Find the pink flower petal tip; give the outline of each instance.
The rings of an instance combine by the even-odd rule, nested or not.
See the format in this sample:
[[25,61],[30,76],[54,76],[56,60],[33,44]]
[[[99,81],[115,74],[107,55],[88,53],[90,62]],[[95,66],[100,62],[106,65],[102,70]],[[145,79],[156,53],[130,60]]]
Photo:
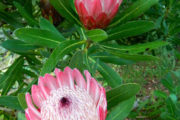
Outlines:
[[94,78],[92,78],[90,74],[87,70],[83,71],[86,78],[85,80],[83,76],[78,69],[72,69],[68,67],[67,67],[62,71],[56,68],[55,73],[56,77],[53,76],[49,74],[47,74],[43,77],[39,77],[38,85],[33,85],[31,89],[32,96],[28,92],[26,95],[26,100],[28,107],[25,111],[25,115],[27,119],[28,120],[105,120],[107,112],[107,102],[105,93],[105,89],[99,84],[97,82]]

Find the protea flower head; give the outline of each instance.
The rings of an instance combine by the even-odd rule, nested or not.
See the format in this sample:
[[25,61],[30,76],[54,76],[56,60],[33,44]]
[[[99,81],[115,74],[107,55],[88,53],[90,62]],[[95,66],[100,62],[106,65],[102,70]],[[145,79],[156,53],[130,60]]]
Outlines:
[[78,69],[73,69],[73,70],[68,67],[67,67],[62,71],[58,69],[55,69],[55,72],[56,78],[49,74],[47,74],[43,77],[39,77],[38,85],[33,85],[31,89],[31,96],[28,92],[26,95],[26,100],[28,107],[25,111],[25,113],[27,120],[105,120],[107,112],[107,103],[106,99],[105,90],[95,79],[91,77],[90,73],[86,70],[85,69],[84,74],[86,78],[86,81],[83,76],[79,71]]
[[75,0],[75,6],[78,13],[81,21],[87,29],[104,28],[107,26],[114,17],[115,16],[122,1],[123,0]]

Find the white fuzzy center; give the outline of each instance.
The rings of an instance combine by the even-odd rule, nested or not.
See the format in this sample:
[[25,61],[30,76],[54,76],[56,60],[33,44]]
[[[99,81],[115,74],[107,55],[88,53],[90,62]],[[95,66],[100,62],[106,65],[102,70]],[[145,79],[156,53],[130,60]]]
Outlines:
[[47,99],[47,100],[42,103],[41,112],[41,119],[44,120],[99,120],[99,119],[95,103],[94,102],[90,95],[87,92],[87,91],[76,86],[77,87],[73,90],[67,87],[63,87],[56,90],[51,91],[50,95]]

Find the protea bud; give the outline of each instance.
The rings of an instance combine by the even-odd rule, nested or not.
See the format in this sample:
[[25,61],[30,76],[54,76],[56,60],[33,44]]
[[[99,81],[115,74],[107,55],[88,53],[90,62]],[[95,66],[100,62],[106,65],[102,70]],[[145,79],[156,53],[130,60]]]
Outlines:
[[115,16],[122,1],[123,0],[75,0],[75,6],[78,13],[81,21],[87,29],[104,28],[107,26],[114,17]]
[[105,120],[107,112],[107,103],[106,99],[105,90],[95,79],[91,77],[90,73],[88,71],[84,71],[85,76],[86,80],[84,78],[82,74],[77,69],[73,69],[73,70],[68,67],[66,67],[64,71],[62,71],[58,69],[55,70],[56,78],[49,74],[47,74],[43,77],[39,77],[38,85],[33,85],[31,91],[32,97],[28,92],[26,95],[26,99],[28,107],[26,110],[26,116],[27,120]]

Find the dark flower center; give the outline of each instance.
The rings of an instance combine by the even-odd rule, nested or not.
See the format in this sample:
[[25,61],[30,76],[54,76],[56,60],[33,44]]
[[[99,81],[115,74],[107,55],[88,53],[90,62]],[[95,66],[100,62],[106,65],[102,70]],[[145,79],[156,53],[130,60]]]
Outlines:
[[60,103],[61,107],[65,107],[69,106],[70,102],[68,98],[64,97],[62,99],[61,97]]

